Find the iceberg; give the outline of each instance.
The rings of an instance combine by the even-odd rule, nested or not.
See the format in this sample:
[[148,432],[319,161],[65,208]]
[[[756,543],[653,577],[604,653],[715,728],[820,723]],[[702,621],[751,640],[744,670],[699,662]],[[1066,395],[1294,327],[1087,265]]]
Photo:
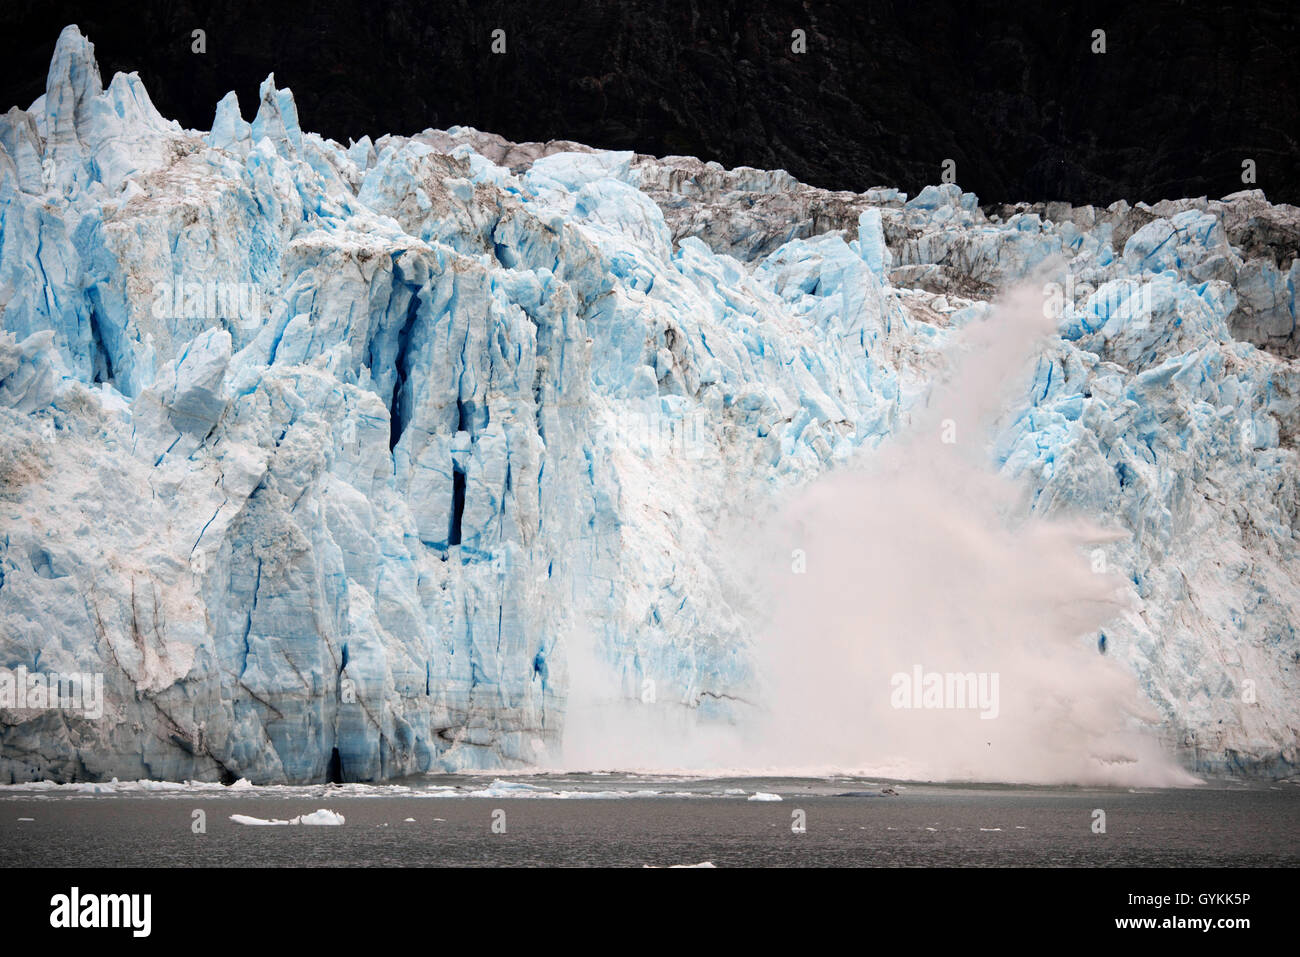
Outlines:
[[725,565],[715,530],[896,436],[947,364],[955,333],[986,318],[995,292],[1017,281],[1040,282],[1059,326],[989,449],[993,467],[1027,487],[1033,513],[1082,513],[1120,524],[1108,561],[1128,582],[1135,609],[1085,641],[1131,672],[1186,766],[1201,773],[1293,773],[1300,729],[1298,505],[1297,245],[1300,209],[1270,204],[1260,191],[1101,209],[1052,203],[991,208],[949,183],[909,197],[892,188],[829,193],[777,172],[555,143],[515,144],[464,126],[341,144],[301,129],[292,92],[266,78],[250,121],[233,92],[216,104],[211,131],[186,130],[160,116],[134,73],[103,85],[90,42],[72,25],[61,33],[41,99],[0,116],[0,671],[103,675],[103,714],[0,707],[0,782],[155,780],[269,784],[373,782],[425,771],[527,767],[560,752],[577,661],[599,661],[609,695],[636,701],[652,686],[659,701],[707,720],[730,721],[755,695],[754,622]]
[[248,815],[238,814],[229,815],[231,821],[241,825],[252,826],[295,826],[299,825],[314,826],[342,826],[346,821],[342,814],[326,809],[318,809],[317,811],[297,816],[288,820],[278,819],[266,819]]

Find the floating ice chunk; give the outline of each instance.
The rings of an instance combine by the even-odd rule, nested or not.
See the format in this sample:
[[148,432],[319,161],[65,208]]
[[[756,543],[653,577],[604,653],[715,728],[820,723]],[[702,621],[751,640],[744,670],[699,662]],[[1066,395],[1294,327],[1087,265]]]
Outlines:
[[340,813],[326,809],[320,809],[316,811],[302,816],[295,820],[304,825],[327,826],[339,826],[345,824],[345,817]]
[[341,826],[346,822],[343,814],[327,809],[320,809],[316,811],[286,820],[276,819],[264,819],[242,814],[232,814],[229,819],[238,824],[252,826],[288,826],[293,825],[322,826]]

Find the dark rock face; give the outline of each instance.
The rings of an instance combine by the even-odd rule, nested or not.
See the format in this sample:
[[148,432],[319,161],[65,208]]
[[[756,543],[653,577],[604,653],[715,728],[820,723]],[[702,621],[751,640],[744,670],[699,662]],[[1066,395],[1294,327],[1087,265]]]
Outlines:
[[[338,139],[462,124],[498,133],[516,142],[565,138],[596,146],[787,170],[801,181],[834,190],[896,185],[912,194],[939,179],[945,159],[956,162],[956,181],[988,203],[1053,201],[1101,205],[1262,189],[1273,202],[1300,203],[1300,164],[1295,137],[1300,118],[1300,7],[1293,2],[1241,5],[1163,0],[1140,4],[1107,0],[1076,12],[1029,4],[1006,10],[954,0],[920,4],[903,0],[816,4],[785,0],[762,3],[562,0],[539,5],[487,0],[319,0],[302,14],[247,0],[68,3],[9,0],[0,14],[0,104],[26,106],[40,93],[53,43],[64,23],[77,22],[95,44],[106,77],[119,70],[138,70],[163,114],[207,129],[218,97],[233,87],[251,114],[258,82],[269,72],[296,92],[304,126]],[[492,54],[492,30],[505,29],[506,54]],[[206,53],[190,52],[194,29],[206,30]],[[791,52],[794,29],[806,30],[807,53]],[[1093,54],[1093,30],[1105,30],[1107,53]],[[1242,183],[1244,160],[1256,163],[1257,182]]]

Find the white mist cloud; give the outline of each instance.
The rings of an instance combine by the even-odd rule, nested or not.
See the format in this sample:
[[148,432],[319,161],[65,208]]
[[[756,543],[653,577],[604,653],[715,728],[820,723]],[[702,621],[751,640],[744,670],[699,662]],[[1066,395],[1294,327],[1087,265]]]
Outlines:
[[[571,766],[863,771],[918,779],[1145,785],[1192,783],[1141,727],[1147,715],[1133,676],[1096,650],[1097,631],[1124,608],[1123,579],[1092,571],[1087,550],[1116,533],[1079,520],[1044,519],[1028,512],[1022,488],[995,475],[988,448],[1010,387],[1024,387],[1027,365],[1052,329],[1035,288],[1010,293],[986,319],[965,329],[947,380],[936,384],[925,407],[913,411],[910,427],[890,442],[793,493],[787,505],[737,538],[732,551],[748,574],[757,608],[755,643],[761,681],[757,705],[732,728],[707,727],[678,707],[595,700],[589,691],[620,684],[591,676],[577,660],[564,757]],[[892,694],[895,674],[927,672],[996,676],[996,718],[989,708],[900,708]],[[792,570],[796,548],[807,565],[803,574]]]

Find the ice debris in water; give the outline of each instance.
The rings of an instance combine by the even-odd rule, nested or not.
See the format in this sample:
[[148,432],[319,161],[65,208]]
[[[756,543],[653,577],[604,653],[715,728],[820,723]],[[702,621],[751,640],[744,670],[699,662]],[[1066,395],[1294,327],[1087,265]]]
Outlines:
[[342,826],[346,821],[342,814],[326,809],[318,809],[317,811],[295,817],[288,820],[274,819],[264,819],[242,814],[232,814],[229,818],[237,824],[255,826],[282,826],[297,825],[320,826]]

